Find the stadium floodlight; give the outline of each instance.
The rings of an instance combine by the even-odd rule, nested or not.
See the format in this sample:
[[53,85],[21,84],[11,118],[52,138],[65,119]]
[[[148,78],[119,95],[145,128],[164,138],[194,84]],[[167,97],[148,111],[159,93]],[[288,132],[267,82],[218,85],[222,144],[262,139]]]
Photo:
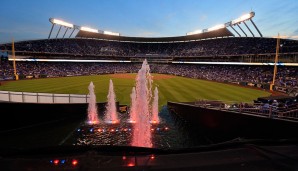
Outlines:
[[100,32],[96,29],[91,28],[87,27],[84,27],[84,26],[80,28],[80,30],[89,32],[98,33]]
[[202,30],[197,30],[190,32],[186,33],[186,35],[190,35],[199,34],[203,32]]
[[228,22],[224,24],[226,28],[227,27],[228,27],[232,25],[232,24],[231,20],[230,22]]
[[103,31],[103,34],[112,35],[116,36],[120,36],[120,33],[113,32],[109,31]]
[[214,26],[210,28],[208,28],[208,31],[212,31],[217,30],[223,28],[225,28],[225,25],[224,24],[220,24],[215,26]]
[[244,21],[248,20],[254,16],[254,14],[252,11],[251,13],[245,14],[238,18],[234,20],[232,20],[232,23],[233,25]]
[[72,28],[74,27],[74,25],[70,23],[68,23],[58,19],[50,18],[50,23],[51,21],[54,25],[55,24],[67,27]]

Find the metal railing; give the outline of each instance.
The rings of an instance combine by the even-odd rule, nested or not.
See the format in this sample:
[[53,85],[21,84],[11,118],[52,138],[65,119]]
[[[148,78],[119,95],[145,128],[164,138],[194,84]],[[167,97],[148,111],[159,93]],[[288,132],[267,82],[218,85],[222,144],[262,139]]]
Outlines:
[[251,104],[247,104],[241,103],[229,105],[226,104],[221,101],[215,101],[217,100],[212,101],[208,100],[199,100],[194,103],[195,106],[217,110],[221,110],[234,112],[246,114],[251,114],[270,118],[274,118],[292,120],[298,121],[298,102],[297,104],[293,104],[285,107],[278,107],[273,105],[257,103]]
[[42,93],[22,92],[1,91],[0,91],[0,101],[9,102],[31,103],[88,103],[89,101],[89,95],[71,94],[60,94]]

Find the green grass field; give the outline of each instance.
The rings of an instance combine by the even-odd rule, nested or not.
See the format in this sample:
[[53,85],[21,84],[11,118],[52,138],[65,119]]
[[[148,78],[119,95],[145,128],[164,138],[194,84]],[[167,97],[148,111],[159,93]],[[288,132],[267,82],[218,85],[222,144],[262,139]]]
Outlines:
[[[258,97],[271,95],[269,92],[263,91],[220,83],[196,79],[173,76],[172,78],[156,79],[153,84],[153,88],[158,87],[159,91],[159,106],[165,105],[167,101],[182,102],[190,102],[199,99],[221,100],[228,103],[237,102],[251,102]],[[95,85],[95,89],[98,103],[106,101],[108,90],[109,79],[113,79],[117,100],[122,104],[130,104],[130,95],[132,87],[135,85],[135,80],[131,78],[115,78],[115,75],[99,75],[97,76],[84,76],[72,77],[50,78],[44,79],[24,80],[8,82],[1,86],[0,85],[0,90],[12,91],[56,93],[71,94],[87,94],[88,90],[87,88],[91,80]],[[160,74],[152,74],[156,77],[160,77],[165,76]],[[127,77],[134,77],[136,74],[128,74]]]

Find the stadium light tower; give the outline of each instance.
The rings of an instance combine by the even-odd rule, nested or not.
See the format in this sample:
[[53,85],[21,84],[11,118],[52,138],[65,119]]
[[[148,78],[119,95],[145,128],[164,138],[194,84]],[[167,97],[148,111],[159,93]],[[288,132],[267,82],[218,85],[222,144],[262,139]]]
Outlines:
[[232,24],[237,24],[247,20],[253,17],[254,15],[254,13],[250,13],[246,14],[234,20],[232,20]]
[[67,27],[72,28],[74,27],[74,25],[70,23],[64,22],[64,21],[52,18],[50,18],[50,23],[51,21],[54,25],[55,24]]
[[202,30],[197,30],[190,32],[186,33],[186,35],[190,35],[199,34],[203,32]]
[[241,16],[240,17],[230,21],[224,24],[220,24],[207,29],[200,30],[196,30],[191,32],[186,33],[186,35],[190,35],[203,33],[213,31],[224,28],[228,28],[228,27],[232,28],[233,31],[240,37],[241,37],[241,34],[234,28],[235,26],[238,27],[245,36],[248,37],[248,34],[244,31],[240,25],[242,22],[249,31],[252,36],[255,37],[255,35],[252,31],[252,29],[248,26],[246,22],[250,20],[254,27],[256,29],[260,36],[260,37],[264,37],[263,36],[255,24],[252,19],[255,15],[255,12],[251,12],[246,14],[245,14]]
[[237,25],[239,29],[243,32],[243,34],[247,37],[246,31],[245,33],[244,31],[238,23],[235,25]]
[[113,32],[109,31],[103,31],[103,34],[109,35],[120,36],[120,33]]
[[217,30],[223,28],[225,28],[225,25],[224,24],[221,24],[217,25],[207,29],[207,31],[212,31]]
[[70,39],[75,30],[85,31],[87,32],[103,34],[109,35],[120,36],[120,33],[113,32],[109,31],[104,31],[88,27],[84,26],[81,26],[75,25],[71,23],[66,22],[62,20],[53,18],[50,18],[49,20],[52,24],[52,25],[48,38],[49,40],[51,37],[51,35],[56,24],[60,26],[57,34],[56,37],[57,38],[60,32],[62,27],[65,27],[66,29],[62,37],[63,38],[64,38],[67,32],[72,29],[71,33],[70,33],[69,37]]
[[229,27],[229,26],[237,33],[240,38],[241,36],[236,29],[232,26],[231,21],[226,23],[225,22],[225,27]]
[[[244,31],[240,25],[243,21],[244,24],[244,22],[254,16],[254,14],[250,13],[246,14],[245,14],[238,18],[231,21],[232,26],[233,25],[237,25],[237,27],[241,30],[243,34],[247,37],[247,35],[245,31]],[[245,25],[247,26],[246,23]]]
[[58,19],[52,18],[49,19],[49,20],[52,24],[51,30],[49,34],[48,39],[51,37],[52,32],[55,25],[60,25],[58,32],[56,36],[56,38],[57,38],[59,34],[62,27],[63,26],[67,28],[63,36],[63,39],[66,33],[67,33],[68,29],[75,29],[73,24],[66,22],[63,21]]
[[254,27],[257,31],[259,33],[260,37],[264,37],[263,36],[255,24],[252,19],[255,15],[255,12],[252,12],[245,14],[240,17],[229,22],[228,23],[230,24],[228,24],[239,36],[240,37],[242,36],[232,27],[236,25],[237,25],[237,26],[243,33],[247,38],[247,33],[241,28],[240,24],[243,23],[249,31],[254,38],[255,36],[252,31],[246,23],[246,21],[251,21],[251,23],[252,23]]
[[89,32],[98,33],[100,32],[96,29],[91,28],[82,26],[81,28],[80,26],[80,30]]
[[251,18],[250,20],[251,22],[254,26],[257,31],[262,38],[263,36],[256,25],[255,24]]
[[253,36],[254,38],[255,36],[251,30],[245,22],[244,20],[243,23],[244,23],[246,27],[250,32]]
[[70,39],[73,34],[75,30],[79,30],[79,26],[74,25],[74,26],[73,30],[69,36]]

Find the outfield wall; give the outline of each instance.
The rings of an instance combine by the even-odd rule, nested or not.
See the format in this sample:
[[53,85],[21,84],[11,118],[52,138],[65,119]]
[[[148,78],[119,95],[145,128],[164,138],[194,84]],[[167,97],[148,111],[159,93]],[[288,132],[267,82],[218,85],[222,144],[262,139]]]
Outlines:
[[[9,130],[14,129],[19,129],[23,127],[30,127],[35,125],[42,124],[59,120],[72,120],[76,119],[82,121],[88,118],[87,117],[88,103],[33,103],[11,102],[0,102],[0,132]],[[103,116],[106,109],[106,103],[97,103],[97,109],[99,114],[99,118]],[[119,102],[116,102],[117,110],[119,109]]]
[[188,103],[184,103],[168,102],[168,108],[174,115],[185,123],[193,129],[192,132],[202,132],[210,138],[214,140],[219,140],[219,142],[225,141],[237,138],[262,139],[266,138],[271,139],[281,139],[298,138],[297,129],[298,131],[298,121],[292,120],[292,121],[280,118],[271,118],[267,116],[250,114],[242,112],[242,113],[234,111],[222,110],[215,109],[198,106]]
[[[14,129],[19,129],[25,127],[29,127],[40,124],[44,124],[46,123],[64,119],[77,119],[82,120],[86,119],[87,115],[88,104],[90,96],[89,95],[67,94],[60,94],[40,93],[22,92],[0,91],[0,113],[1,117],[0,124],[0,132],[9,130]],[[98,112],[102,114],[105,110],[106,103],[97,103]],[[117,110],[119,106],[119,102],[116,102]]]
[[88,103],[89,101],[90,96],[89,95],[71,94],[60,94],[42,93],[22,92],[1,91],[0,91],[0,101],[8,102],[12,102],[31,103],[46,103],[50,104],[63,103]]

